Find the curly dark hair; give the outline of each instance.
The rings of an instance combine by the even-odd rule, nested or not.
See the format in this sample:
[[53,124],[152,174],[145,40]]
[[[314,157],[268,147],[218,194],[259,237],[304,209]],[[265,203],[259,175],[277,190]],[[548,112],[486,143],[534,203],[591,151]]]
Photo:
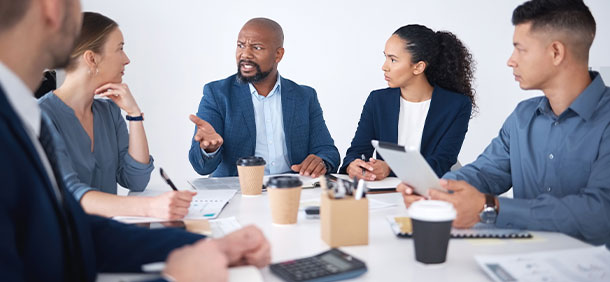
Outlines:
[[465,95],[471,100],[472,106],[472,112],[471,116],[474,116],[478,110],[475,100],[475,90],[472,85],[474,78],[475,62],[471,53],[453,33],[445,31],[441,31],[435,32],[429,28],[422,25],[413,24],[404,26],[395,31],[394,34],[406,41],[406,49],[411,55],[413,64],[422,61],[426,63],[426,68],[424,72],[430,84],[439,86],[446,89]]

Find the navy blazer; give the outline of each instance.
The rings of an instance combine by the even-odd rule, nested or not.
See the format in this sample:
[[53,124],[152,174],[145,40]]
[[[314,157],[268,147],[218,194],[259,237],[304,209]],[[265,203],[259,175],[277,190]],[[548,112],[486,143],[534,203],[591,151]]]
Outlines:
[[[435,86],[433,91],[429,109],[424,126],[421,143],[420,152],[439,177],[450,170],[451,166],[457,162],[457,158],[464,140],[471,114],[472,105],[470,100],[467,96]],[[401,93],[399,88],[386,88],[371,92],[364,106],[355,135],[343,161],[340,173],[346,173],[347,166],[354,160],[358,158],[363,154],[368,158],[372,157],[374,150],[371,144],[371,140],[376,140],[397,143]],[[395,176],[392,171],[391,176]]]
[[[57,201],[51,182],[37,153],[19,118],[9,104],[1,85],[0,87],[0,179],[2,183],[0,195],[0,269],[3,281],[95,281],[98,272],[141,272],[141,264],[164,260],[172,249],[194,242],[203,237],[179,230],[149,230],[119,223],[111,219],[85,214],[79,203],[66,190],[59,171],[54,166],[54,174],[63,193],[63,205]],[[53,134],[53,142],[60,151],[63,143],[56,130]],[[42,122],[46,122],[51,129],[50,121],[43,118]]]
[[[235,74],[225,79],[205,84],[197,116],[211,124],[217,133],[222,136],[224,142],[215,157],[207,157],[202,154],[199,143],[193,139],[189,154],[190,163],[199,174],[204,175],[212,173],[215,177],[228,176],[237,176],[236,160],[242,157],[255,155],[256,137],[256,129],[253,103],[248,84],[239,82]],[[285,78],[281,78],[281,98],[284,129],[289,165],[299,164],[310,154],[314,154],[323,159],[330,167],[328,173],[336,171],[340,160],[340,156],[323,118],[323,114],[315,90],[311,87],[299,85]]]

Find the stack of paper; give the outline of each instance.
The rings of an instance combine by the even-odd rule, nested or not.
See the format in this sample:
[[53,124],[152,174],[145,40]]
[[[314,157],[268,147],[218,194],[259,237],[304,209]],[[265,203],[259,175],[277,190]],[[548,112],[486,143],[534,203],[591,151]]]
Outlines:
[[494,281],[586,281],[590,282],[595,281],[610,281],[610,251],[603,246],[598,247],[594,247],[553,251],[520,254],[498,255],[480,255],[474,256],[477,262]]

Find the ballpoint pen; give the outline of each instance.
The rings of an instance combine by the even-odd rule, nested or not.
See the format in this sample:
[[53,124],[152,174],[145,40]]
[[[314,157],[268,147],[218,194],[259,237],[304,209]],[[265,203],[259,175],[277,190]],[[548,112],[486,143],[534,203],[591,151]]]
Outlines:
[[[366,172],[365,168],[363,166],[362,169],[362,174],[363,178]],[[366,161],[365,157],[366,158],[364,154],[362,154],[361,157],[362,160],[366,162]]]
[[174,191],[178,191],[178,190],[171,180],[169,178],[162,168],[160,168],[160,172],[161,176],[166,182]]

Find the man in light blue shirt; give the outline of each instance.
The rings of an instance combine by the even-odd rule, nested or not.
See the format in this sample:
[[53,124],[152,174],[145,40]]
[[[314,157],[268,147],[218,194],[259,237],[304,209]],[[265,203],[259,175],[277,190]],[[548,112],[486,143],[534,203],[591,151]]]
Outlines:
[[266,96],[260,95],[252,83],[248,83],[249,88],[252,98],[256,128],[256,137],[255,156],[266,156],[267,164],[265,168],[265,174],[277,174],[291,171],[288,157],[285,139],[281,98],[281,83],[280,76],[278,73],[276,82],[270,93]]
[[[512,21],[515,26],[514,38],[514,51],[508,62],[522,89],[541,89],[545,96],[522,101],[505,122],[498,135],[476,161],[456,171],[445,174],[440,184],[451,192],[431,191],[428,196],[432,198],[452,202],[459,212],[453,226],[463,228],[470,227],[480,221],[506,228],[518,228],[561,232],[595,245],[610,244],[610,90],[597,72],[588,72],[588,54],[595,35],[595,22],[588,8],[582,1],[551,0],[531,0],[514,10]],[[412,195],[412,189],[401,184],[398,189],[405,192],[404,200],[407,205],[422,197]],[[508,191],[512,186],[515,199],[495,196]]]
[[266,159],[265,174],[275,174],[289,172],[297,172],[303,175],[315,177],[328,173],[335,172],[339,164],[339,154],[323,118],[323,114],[315,90],[310,87],[297,84],[280,76],[277,67],[284,54],[282,29],[276,22],[263,18],[256,18],[247,22],[240,31],[237,42],[236,59],[238,67],[237,74],[205,85],[197,115],[191,115],[191,120],[197,125],[188,158],[196,172],[203,175],[211,173],[215,176],[237,176],[236,160],[242,157],[255,155]]

